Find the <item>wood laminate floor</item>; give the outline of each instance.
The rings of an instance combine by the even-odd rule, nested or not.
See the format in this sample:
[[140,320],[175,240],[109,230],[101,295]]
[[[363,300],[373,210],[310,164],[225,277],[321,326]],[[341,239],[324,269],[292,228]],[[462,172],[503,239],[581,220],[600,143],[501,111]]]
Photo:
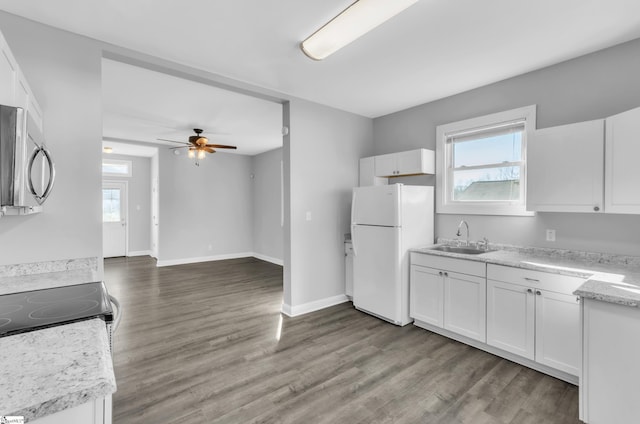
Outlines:
[[125,309],[123,321],[115,336],[114,363],[118,390],[114,395],[114,424],[291,423],[404,423],[479,424],[578,423],[578,392],[577,387],[414,326],[397,327],[360,312],[347,303],[295,318],[284,317],[279,312],[282,299],[282,267],[251,258],[157,268],[154,260],[148,257],[109,259],[105,261],[105,280],[109,291],[120,300]]

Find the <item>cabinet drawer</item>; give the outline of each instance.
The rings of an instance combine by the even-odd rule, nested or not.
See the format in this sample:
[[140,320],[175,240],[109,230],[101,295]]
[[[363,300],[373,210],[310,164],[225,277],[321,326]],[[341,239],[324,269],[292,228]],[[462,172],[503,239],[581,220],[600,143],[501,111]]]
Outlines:
[[487,278],[491,280],[504,282],[560,293],[571,294],[581,285],[585,282],[585,279],[576,277],[512,267],[491,264],[487,264]]
[[464,274],[472,275],[480,277],[485,277],[486,273],[486,264],[482,262],[432,255],[414,252],[411,252],[411,265],[417,265]]

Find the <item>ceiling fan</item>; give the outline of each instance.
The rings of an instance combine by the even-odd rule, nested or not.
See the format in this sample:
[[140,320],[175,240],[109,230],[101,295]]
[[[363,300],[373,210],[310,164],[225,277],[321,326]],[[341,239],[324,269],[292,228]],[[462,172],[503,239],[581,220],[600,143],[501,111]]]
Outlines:
[[193,135],[188,138],[188,142],[178,141],[158,138],[159,141],[166,141],[174,143],[182,144],[182,146],[169,148],[173,150],[184,148],[188,148],[188,158],[196,158],[195,164],[199,166],[198,160],[204,159],[207,153],[215,153],[215,148],[220,149],[237,149],[236,146],[213,144],[209,144],[209,141],[207,137],[201,135],[204,130],[197,128],[192,129],[196,135]]

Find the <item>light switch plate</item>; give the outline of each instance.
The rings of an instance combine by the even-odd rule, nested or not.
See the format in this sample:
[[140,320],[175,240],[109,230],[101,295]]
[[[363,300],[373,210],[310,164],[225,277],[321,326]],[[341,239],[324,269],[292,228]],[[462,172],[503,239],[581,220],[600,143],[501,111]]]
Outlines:
[[546,232],[546,241],[553,242],[557,241],[556,240],[556,230],[554,229],[547,229]]

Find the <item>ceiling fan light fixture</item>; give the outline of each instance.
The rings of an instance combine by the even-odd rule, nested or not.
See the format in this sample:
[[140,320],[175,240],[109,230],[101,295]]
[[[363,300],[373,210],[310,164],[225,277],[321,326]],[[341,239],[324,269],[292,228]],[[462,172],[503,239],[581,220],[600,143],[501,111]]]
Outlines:
[[187,154],[188,158],[192,159],[195,158],[195,149],[191,148],[189,148]]
[[206,151],[202,149],[198,149],[197,154],[197,159],[199,159],[200,160],[205,158],[206,156]]
[[310,58],[316,60],[322,60],[378,26],[417,2],[419,0],[357,0],[346,9],[303,41],[300,46],[302,51]]

